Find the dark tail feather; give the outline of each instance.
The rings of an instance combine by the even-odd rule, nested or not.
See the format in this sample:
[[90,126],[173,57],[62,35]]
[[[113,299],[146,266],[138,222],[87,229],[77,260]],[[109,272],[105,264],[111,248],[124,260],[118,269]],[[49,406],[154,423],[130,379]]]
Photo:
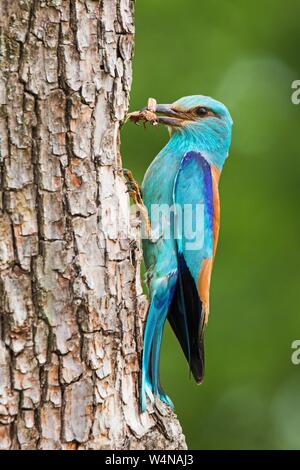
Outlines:
[[168,319],[171,326],[180,343],[193,375],[197,383],[201,383],[204,375],[204,317],[205,317],[202,304],[193,278],[183,256],[179,254],[178,259],[179,278],[177,282],[175,294],[168,313]]
[[185,340],[184,343],[185,353],[189,366],[191,363],[191,355],[190,344],[189,329],[188,320],[185,302],[184,293],[184,282],[182,270],[179,265],[177,286],[178,292],[177,302],[178,312],[181,316],[182,324],[183,327],[182,336]]

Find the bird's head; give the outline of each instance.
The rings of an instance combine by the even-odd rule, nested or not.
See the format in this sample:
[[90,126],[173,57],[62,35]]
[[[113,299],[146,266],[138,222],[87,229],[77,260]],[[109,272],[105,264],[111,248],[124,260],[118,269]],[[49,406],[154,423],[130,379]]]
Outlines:
[[197,150],[201,151],[214,163],[221,168],[227,156],[231,140],[231,130],[233,121],[225,105],[218,101],[206,96],[197,95],[180,98],[172,104],[157,104],[155,111],[157,113],[159,122],[168,126],[171,135],[175,140],[191,146]]

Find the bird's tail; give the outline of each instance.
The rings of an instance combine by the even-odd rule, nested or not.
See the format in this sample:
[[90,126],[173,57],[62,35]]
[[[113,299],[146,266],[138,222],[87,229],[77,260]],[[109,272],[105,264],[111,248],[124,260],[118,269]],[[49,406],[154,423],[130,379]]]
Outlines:
[[168,313],[169,307],[173,298],[176,281],[175,274],[173,273],[169,276],[157,279],[151,282],[151,302],[148,313],[144,335],[144,343],[142,363],[141,398],[141,410],[146,411],[146,396],[153,402],[156,395],[171,406],[171,401],[164,393],[161,388],[159,380],[159,362],[161,343],[164,326]]
[[197,383],[201,383],[204,375],[204,334],[205,312],[197,290],[196,285],[183,257],[179,254],[178,259],[178,281],[173,299],[168,312],[168,320],[173,330],[179,341],[188,363],[191,371]]

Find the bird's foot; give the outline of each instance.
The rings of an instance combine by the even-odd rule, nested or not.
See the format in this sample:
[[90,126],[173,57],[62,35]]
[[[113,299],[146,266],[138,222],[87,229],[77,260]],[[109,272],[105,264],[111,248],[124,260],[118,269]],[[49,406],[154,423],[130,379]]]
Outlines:
[[143,202],[140,187],[139,185],[133,176],[132,172],[129,170],[124,168],[123,170],[123,174],[125,178],[128,191],[130,195],[136,204],[143,204]]
[[129,194],[136,205],[140,216],[143,223],[144,224],[145,234],[147,238],[151,238],[151,226],[149,218],[147,209],[143,202],[141,191],[139,185],[133,176],[132,172],[127,169],[123,169],[123,174],[125,178],[128,191]]

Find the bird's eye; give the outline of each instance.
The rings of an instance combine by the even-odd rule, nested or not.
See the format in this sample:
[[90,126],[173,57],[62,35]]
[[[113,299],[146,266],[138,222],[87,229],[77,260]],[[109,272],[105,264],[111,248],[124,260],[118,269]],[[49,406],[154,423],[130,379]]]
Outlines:
[[205,117],[203,116],[207,115],[208,111],[207,108],[203,107],[198,107],[196,110],[197,115],[201,117]]

